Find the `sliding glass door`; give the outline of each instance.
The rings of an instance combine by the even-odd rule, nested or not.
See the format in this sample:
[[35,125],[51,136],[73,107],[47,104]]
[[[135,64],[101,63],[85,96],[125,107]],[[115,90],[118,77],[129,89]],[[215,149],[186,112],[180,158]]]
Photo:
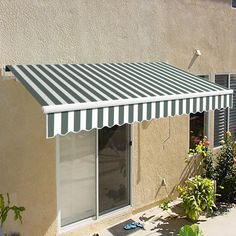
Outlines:
[[104,128],[100,130],[84,131],[77,134],[72,133],[59,138],[59,187],[61,220],[61,226],[63,226],[106,213],[125,206],[129,205],[130,201],[129,193],[130,182],[129,143],[129,125],[115,126],[111,128]]
[[129,196],[130,169],[129,156],[129,127],[127,124],[122,126],[115,126],[111,128],[104,128],[99,130],[98,134],[99,146],[98,144],[99,170],[99,210],[100,214],[106,213],[111,211],[128,205],[130,201]]
[[96,152],[95,154],[96,146],[96,134],[95,130],[88,132],[84,131],[77,134],[69,134],[65,136],[60,138],[60,171],[59,169],[60,177],[60,196],[61,218],[61,224],[62,226],[70,224],[90,217],[95,216],[96,212],[96,204],[95,206],[96,198],[96,178],[95,173],[96,167],[95,162]]

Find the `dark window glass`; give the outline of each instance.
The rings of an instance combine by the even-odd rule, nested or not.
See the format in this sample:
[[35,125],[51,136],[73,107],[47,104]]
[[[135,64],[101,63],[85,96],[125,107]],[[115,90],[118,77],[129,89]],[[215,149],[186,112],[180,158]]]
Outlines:
[[232,7],[235,8],[236,8],[236,0],[232,0]]
[[129,197],[129,180],[130,182],[129,173],[129,125],[117,126],[117,125],[110,128],[106,128],[100,129],[98,133],[99,137],[99,145],[98,149],[99,159],[99,209],[100,215],[111,211],[128,205],[130,200]]
[[[208,112],[201,112],[203,113],[190,114],[190,133],[189,146],[192,150],[200,140],[202,140],[205,135],[207,135],[208,125]],[[209,76],[207,75],[199,75],[197,76],[203,79],[208,80],[209,80]]]
[[206,135],[204,129],[204,113],[198,113],[194,114],[190,114],[190,143],[189,145],[192,150],[200,140],[202,140],[205,135]]

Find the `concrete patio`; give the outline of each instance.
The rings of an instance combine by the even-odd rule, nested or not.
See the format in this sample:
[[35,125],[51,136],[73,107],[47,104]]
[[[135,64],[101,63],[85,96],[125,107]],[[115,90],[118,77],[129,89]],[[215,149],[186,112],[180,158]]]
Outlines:
[[[190,224],[194,223],[186,219],[182,212],[182,208],[180,207],[179,202],[175,203],[172,208],[172,211],[167,212],[163,212],[160,208],[156,207],[149,210],[135,215],[131,218],[112,226],[105,231],[99,232],[99,236],[148,236],[152,235],[159,236],[165,236],[178,235],[180,227],[186,224]],[[236,207],[221,205],[218,210],[213,216],[209,217],[202,216],[199,220],[198,223],[203,231],[205,236],[216,236],[221,235],[228,236],[232,236],[236,235],[235,228],[236,211]],[[123,227],[126,224],[135,221],[142,223],[144,225],[144,229],[138,228],[131,230],[124,230]]]

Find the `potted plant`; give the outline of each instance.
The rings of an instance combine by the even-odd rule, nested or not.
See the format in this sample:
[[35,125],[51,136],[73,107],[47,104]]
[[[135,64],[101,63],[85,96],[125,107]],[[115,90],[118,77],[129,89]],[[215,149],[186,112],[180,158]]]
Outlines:
[[182,186],[178,186],[179,197],[182,199],[183,203],[182,203],[185,213],[190,220],[196,221],[198,220],[202,212],[211,213],[212,213],[214,208],[216,208],[214,201],[215,197],[214,186],[213,181],[207,178],[203,178],[200,176],[195,176],[185,181],[184,185]]
[[11,205],[11,204],[8,192],[6,195],[6,199],[5,199],[3,194],[0,194],[0,236],[3,236],[3,230],[2,228],[5,221],[7,220],[9,212],[13,212],[14,216],[14,220],[16,221],[19,220],[22,224],[22,217],[21,213],[26,210],[25,209],[25,208],[21,206],[19,207],[15,205]]

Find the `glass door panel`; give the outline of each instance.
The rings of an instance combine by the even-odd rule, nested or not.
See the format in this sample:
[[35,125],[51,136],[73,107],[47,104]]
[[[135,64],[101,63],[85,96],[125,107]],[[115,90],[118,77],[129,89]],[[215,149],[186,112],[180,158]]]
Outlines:
[[106,127],[98,131],[98,137],[99,143],[98,147],[99,163],[99,213],[103,214],[122,207],[129,205],[130,201],[130,197],[129,188],[130,181],[129,144],[129,125],[124,125],[122,126],[115,126],[111,128]]
[[96,207],[95,208],[96,196],[95,188],[96,184],[95,174],[96,166],[95,160],[96,152],[96,130],[88,131],[83,131],[78,134],[68,134],[64,137],[60,137],[60,186],[61,218],[61,225],[64,226],[87,218],[95,215]]

